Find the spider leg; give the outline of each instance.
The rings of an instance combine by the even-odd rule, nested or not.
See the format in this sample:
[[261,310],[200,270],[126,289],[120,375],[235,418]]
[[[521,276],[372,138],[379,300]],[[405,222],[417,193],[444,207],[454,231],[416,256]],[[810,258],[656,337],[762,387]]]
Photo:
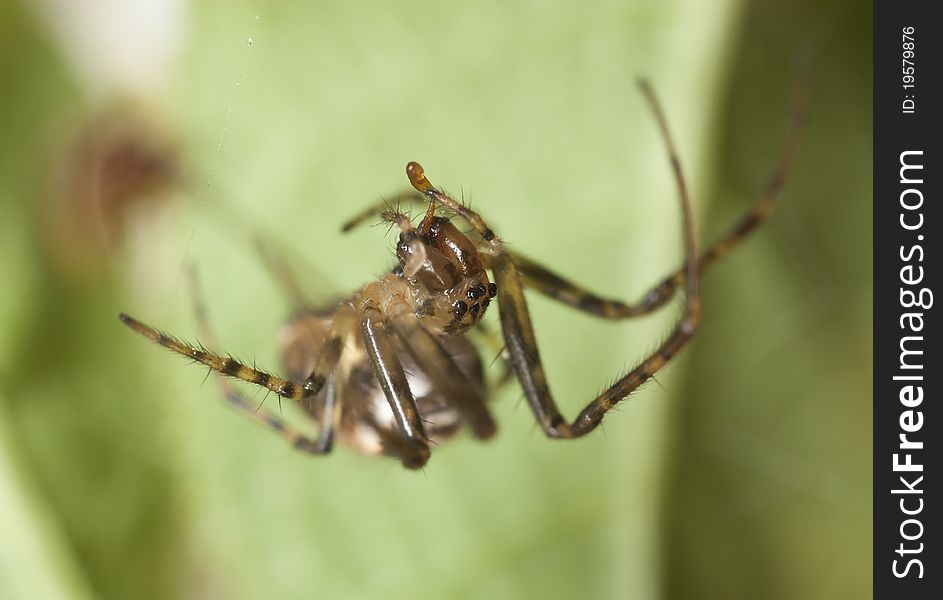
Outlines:
[[367,307],[361,313],[361,333],[374,374],[388,401],[394,415],[394,419],[405,440],[400,450],[403,465],[408,468],[417,469],[425,465],[430,455],[429,445],[416,402],[409,387],[405,372],[397,356],[392,334],[387,328],[387,324],[381,312],[375,308]]
[[227,381],[221,378],[217,378],[225,399],[229,404],[284,438],[296,448],[303,451],[314,454],[325,454],[331,451],[334,438],[334,420],[329,416],[335,414],[338,404],[336,400],[333,377],[325,388],[325,418],[320,424],[320,430],[317,438],[312,438],[292,427],[285,422],[268,411],[260,409],[255,403],[248,400]]
[[490,360],[500,360],[501,368],[501,373],[494,385],[497,387],[501,387],[509,382],[514,375],[508,362],[506,348],[503,338],[483,321],[480,321],[473,329],[469,330],[469,334],[479,339],[487,348],[490,353]]
[[519,274],[510,255],[502,253],[495,257],[494,272],[499,292],[499,310],[512,363],[535,415],[549,437],[556,438],[569,438],[582,436],[598,426],[607,412],[668,363],[697,331],[700,320],[699,272],[697,266],[697,247],[693,211],[678,157],[661,109],[647,82],[640,82],[641,90],[653,112],[665,143],[675,178],[682,209],[686,268],[686,297],[684,313],[666,340],[637,366],[588,404],[570,424],[565,421],[552,398],[540,360]]
[[[261,410],[237,391],[227,379],[217,376],[217,381],[225,399],[230,405],[246,414],[250,418],[268,428],[287,440],[297,449],[316,454],[325,454],[331,450],[333,439],[333,417],[337,403],[335,398],[333,381],[328,385],[325,395],[325,416],[317,439],[313,439],[292,427],[268,411]],[[193,308],[201,336],[209,346],[217,346],[214,332],[209,323],[207,312],[200,291],[195,269],[191,267],[189,277]]]
[[[697,264],[699,274],[743,241],[772,215],[793,166],[806,124],[809,101],[809,72],[802,67],[798,72],[794,86],[792,105],[785,141],[777,162],[760,196],[738,222],[699,256]],[[645,315],[664,305],[676,292],[685,281],[686,265],[680,268],[657,284],[636,303],[626,303],[619,300],[605,299],[558,275],[534,261],[513,252],[513,259],[519,271],[525,286],[553,299],[588,313],[607,319],[622,319]]]
[[[280,285],[290,298],[295,313],[312,309],[311,304],[302,290],[297,279],[284,258],[275,248],[261,238],[256,237],[256,246],[266,266],[276,281]],[[331,333],[329,338],[323,346],[312,369],[303,384],[305,398],[317,394],[324,386],[328,377],[338,365],[343,349],[342,333],[335,328]]]
[[332,329],[331,336],[325,343],[322,348],[310,373],[306,379],[303,385],[306,396],[315,395],[323,388],[331,374],[336,368],[340,360],[343,350],[343,341],[340,333]]
[[224,357],[204,348],[199,348],[160,332],[126,314],[120,313],[119,320],[131,329],[158,344],[202,364],[219,373],[254,384],[267,389],[282,397],[293,400],[299,400],[311,395],[302,385],[245,365],[230,357]]
[[413,316],[391,321],[392,328],[398,339],[435,386],[455,406],[459,413],[470,426],[475,436],[480,439],[487,439],[493,436],[496,430],[496,425],[484,402],[484,391],[479,383],[463,373],[453,358],[439,340],[423,327]]
[[401,204],[408,203],[426,206],[428,202],[427,198],[421,194],[413,190],[408,190],[400,193],[389,199],[382,200],[376,204],[368,207],[344,223],[341,228],[342,233],[346,233],[389,210],[391,207],[394,208]]
[[409,439],[400,432],[395,425],[388,427],[378,422],[373,415],[365,414],[359,418],[365,425],[373,430],[378,437],[382,450],[382,455],[398,459],[405,464],[407,460],[411,461],[415,460],[416,449]]
[[484,251],[491,254],[490,267],[494,274],[498,289],[499,312],[510,361],[535,416],[549,438],[572,438],[582,436],[597,427],[607,411],[631,393],[670,361],[696,332],[700,321],[699,275],[697,267],[697,247],[692,207],[678,158],[661,109],[647,82],[640,82],[641,91],[652,110],[665,143],[676,182],[682,210],[686,267],[686,299],[684,313],[667,339],[636,367],[587,405],[572,422],[567,422],[561,414],[550,392],[524,296],[521,278],[512,256],[505,251],[500,240],[479,215],[433,187],[426,178],[421,166],[411,162],[407,167],[407,174],[416,189],[453,210],[469,223],[482,236]]

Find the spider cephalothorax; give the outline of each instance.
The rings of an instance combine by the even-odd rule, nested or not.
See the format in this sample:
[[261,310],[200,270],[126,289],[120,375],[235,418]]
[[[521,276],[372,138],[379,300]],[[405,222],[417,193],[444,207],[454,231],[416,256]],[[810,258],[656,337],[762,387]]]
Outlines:
[[434,324],[447,334],[463,333],[480,321],[497,292],[497,286],[489,280],[476,244],[446,218],[431,216],[436,204],[432,202],[424,219],[417,229],[404,225],[397,244],[397,257],[400,263],[399,271],[414,289],[415,312],[418,317],[425,319],[430,327]]
[[[684,266],[661,281],[638,304],[608,300],[586,290],[533,261],[506,249],[499,238],[480,215],[430,183],[418,163],[408,163],[406,171],[415,192],[400,195],[398,199],[426,206],[424,216],[415,228],[407,215],[383,206],[370,208],[343,226],[344,232],[378,214],[401,229],[396,249],[399,266],[331,308],[312,307],[302,297],[282,339],[287,375],[286,379],[163,334],[124,314],[120,318],[125,324],[159,344],[228,376],[260,386],[298,403],[319,426],[317,438],[308,436],[243,397],[225,378],[219,378],[228,402],[305,451],[327,453],[335,439],[364,453],[396,456],[407,468],[420,468],[430,457],[430,445],[450,437],[464,425],[480,440],[493,436],[496,427],[486,403],[488,392],[479,354],[469,338],[492,301],[498,304],[505,360],[515,374],[538,424],[549,438],[577,438],[596,428],[608,411],[665,366],[694,335],[700,322],[699,273],[728,251],[768,217],[782,187],[797,146],[805,110],[802,92],[787,146],[764,194],[733,229],[699,256],[690,200],[674,148],[660,108],[648,86],[642,83],[642,91],[653,110],[667,148],[680,199],[684,238]],[[613,320],[647,314],[665,304],[680,288],[685,292],[684,310],[671,333],[654,351],[587,404],[572,422],[563,417],[549,389],[524,295],[525,287],[590,314]],[[275,269],[280,281],[297,296],[298,285],[285,269]],[[435,213],[442,206],[471,231],[465,235],[453,222]],[[201,305],[196,310],[206,343],[213,342]]]

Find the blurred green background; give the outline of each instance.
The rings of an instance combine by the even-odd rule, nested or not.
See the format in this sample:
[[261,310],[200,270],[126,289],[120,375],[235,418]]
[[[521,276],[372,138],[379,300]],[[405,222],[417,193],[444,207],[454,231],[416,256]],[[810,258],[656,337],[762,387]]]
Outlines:
[[[80,74],[86,59],[54,41],[79,20],[55,19],[57,3],[45,0],[46,12],[24,3],[0,3],[0,275],[0,598],[862,598],[871,590],[871,3],[765,2],[761,0],[432,3],[428,2],[183,2],[168,71],[129,70],[153,89],[128,82],[146,119],[172,144],[182,178],[118,221],[125,241],[61,234],[104,216],[79,208],[65,230],[49,224],[77,198],[64,191],[50,202],[50,183],[84,122],[120,113],[121,85]],[[196,338],[183,271],[192,261],[201,273],[210,314],[225,350],[278,366],[275,335],[288,307],[253,252],[250,234],[261,233],[306,266],[306,286],[323,300],[347,293],[390,266],[392,237],[370,226],[343,238],[337,225],[369,203],[403,189],[405,162],[420,160],[434,182],[470,199],[512,246],[606,295],[634,299],[680,261],[680,229],[670,173],[654,124],[633,84],[637,75],[649,76],[661,97],[693,187],[704,241],[724,230],[762,189],[783,142],[795,51],[817,38],[811,118],[800,156],[774,220],[704,279],[704,329],[678,361],[606,420],[604,430],[577,442],[551,443],[537,430],[514,382],[492,399],[500,435],[484,445],[462,435],[437,449],[424,472],[407,472],[392,460],[368,459],[339,448],[327,459],[304,456],[225,406],[203,372],[126,331],[115,317],[122,310],[188,339]],[[605,323],[532,296],[531,307],[552,387],[568,415],[666,336],[679,305],[637,322]],[[102,10],[88,19],[106,37],[118,25]],[[100,61],[134,56],[137,37]]]

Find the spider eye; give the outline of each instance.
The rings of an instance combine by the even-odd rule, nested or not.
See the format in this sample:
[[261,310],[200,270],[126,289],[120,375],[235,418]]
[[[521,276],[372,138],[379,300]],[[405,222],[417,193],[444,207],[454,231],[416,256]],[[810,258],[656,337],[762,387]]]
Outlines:
[[492,298],[496,296],[497,292],[497,287],[495,283],[491,282],[488,287],[488,292],[490,297]]
[[479,283],[468,290],[467,294],[470,299],[476,300],[482,297],[486,294],[486,289],[483,284]]
[[456,315],[461,316],[467,312],[468,308],[467,304],[461,300],[454,303],[454,307]]

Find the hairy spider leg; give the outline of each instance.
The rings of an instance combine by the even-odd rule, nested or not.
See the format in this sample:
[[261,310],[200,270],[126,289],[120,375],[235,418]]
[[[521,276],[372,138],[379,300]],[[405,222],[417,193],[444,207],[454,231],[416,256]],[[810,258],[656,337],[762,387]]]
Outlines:
[[379,217],[384,221],[389,221],[388,214],[402,214],[403,204],[410,204],[425,207],[429,204],[429,200],[425,195],[411,189],[402,192],[390,199],[384,199],[368,207],[351,218],[341,226],[341,233],[348,233],[358,227]]
[[411,162],[407,167],[407,174],[414,187],[460,215],[479,233],[486,244],[484,249],[492,255],[491,267],[498,285],[499,314],[511,363],[536,418],[549,438],[577,438],[596,428],[609,410],[667,364],[696,332],[700,321],[699,277],[696,263],[697,247],[692,206],[678,158],[660,106],[646,81],[639,84],[643,95],[651,107],[666,147],[678,189],[683,216],[684,243],[687,265],[684,313],[667,339],[635,368],[588,404],[570,424],[563,418],[550,392],[523,292],[522,282],[512,257],[504,250],[500,240],[480,216],[429,184],[420,165]]
[[[294,311],[310,310],[310,303],[302,291],[297,279],[284,258],[278,251],[261,238],[257,237],[255,243],[265,265],[281,288],[289,297]],[[302,385],[306,393],[305,397],[316,395],[323,387],[339,363],[343,349],[343,337],[344,331],[335,330],[324,344],[312,369]]]
[[[295,312],[310,309],[310,303],[302,291],[297,279],[283,256],[273,247],[260,237],[256,237],[255,244],[265,266],[271,273],[274,279],[288,296]],[[320,392],[340,361],[344,346],[341,333],[335,331],[323,346],[313,367],[302,385],[305,391],[305,398],[310,397]]]
[[[262,239],[257,237],[255,245],[262,258],[265,265],[281,288],[287,293],[295,311],[310,309],[310,303],[302,291],[296,278],[282,255]],[[328,378],[335,370],[341,358],[343,347],[343,337],[344,331],[339,331],[335,328],[321,350],[312,369],[303,384],[306,398],[315,395],[323,388]]]
[[120,313],[119,320],[134,331],[148,338],[158,344],[207,366],[215,371],[268,389],[282,397],[297,401],[313,396],[321,390],[338,363],[343,346],[340,342],[345,332],[334,329],[311,373],[302,384],[245,365],[231,357],[224,357],[205,348],[199,348],[156,330],[126,314]]
[[[706,249],[698,258],[698,272],[703,273],[706,268],[728,253],[752,233],[772,215],[793,166],[804,131],[808,113],[810,84],[808,70],[800,68],[794,86],[792,103],[785,141],[778,160],[759,198],[730,230]],[[686,265],[664,279],[643,296],[642,300],[634,304],[604,298],[558,275],[534,261],[516,253],[511,253],[520,272],[525,286],[553,299],[588,313],[607,319],[622,319],[645,315],[659,308],[672,298],[685,279]]]
[[[703,251],[698,260],[699,274],[742,242],[772,215],[791,171],[804,133],[808,115],[810,90],[810,74],[807,65],[803,64],[798,68],[793,89],[793,95],[784,144],[777,162],[759,198],[731,229]],[[614,320],[637,317],[651,313],[669,301],[684,282],[686,269],[684,265],[653,287],[636,303],[604,298],[585,288],[557,274],[533,260],[513,251],[504,250],[512,256],[525,286],[552,299],[593,315]],[[342,229],[347,232],[382,211],[384,205],[380,204],[369,208],[347,222]],[[423,204],[427,202],[425,195],[417,191],[397,194],[396,201]]]
[[219,373],[266,388],[282,397],[296,401],[309,396],[303,385],[245,365],[230,357],[225,357],[214,353],[204,348],[198,348],[171,336],[160,332],[126,314],[120,313],[119,320],[134,331],[162,346],[202,364]]
[[341,226],[341,231],[346,233],[352,230],[358,226],[377,217],[385,213],[400,213],[402,204],[420,204],[424,206],[428,203],[428,199],[423,195],[413,190],[406,190],[388,199],[383,199],[376,204],[368,207],[351,218]]
[[393,331],[403,346],[421,369],[430,379],[436,389],[441,391],[446,401],[455,406],[459,413],[468,424],[475,436],[480,439],[487,439],[493,436],[496,431],[496,425],[484,402],[485,390],[463,372],[450,354],[437,338],[426,330],[415,316],[409,316],[391,321]]
[[396,424],[404,439],[400,449],[402,463],[406,468],[417,469],[425,465],[430,455],[429,443],[415,399],[409,387],[405,372],[397,356],[392,334],[387,328],[387,324],[382,313],[378,309],[368,306],[363,309],[361,315],[361,333],[373,372],[392,410]]
[[[325,454],[330,452],[333,444],[335,423],[338,415],[333,376],[325,389],[323,418],[321,422],[318,437],[314,439],[290,426],[286,422],[248,400],[224,377],[215,377],[226,401],[234,407],[286,439],[295,447],[301,450],[315,454]],[[218,343],[214,331],[211,327],[195,267],[191,266],[188,270],[188,276],[194,314],[200,336],[209,347],[217,347]]]
[[[266,388],[283,398],[299,401],[314,395],[322,389],[337,362],[333,355],[340,352],[332,350],[340,345],[333,341],[340,338],[336,334],[329,342],[328,355],[323,361],[320,356],[312,375],[307,378],[303,385],[243,364],[231,357],[224,357],[204,348],[198,348],[169,335],[162,333],[124,313],[120,313],[119,320],[131,329],[160,345],[202,364],[219,373]],[[331,370],[319,371],[317,365],[331,364]]]

